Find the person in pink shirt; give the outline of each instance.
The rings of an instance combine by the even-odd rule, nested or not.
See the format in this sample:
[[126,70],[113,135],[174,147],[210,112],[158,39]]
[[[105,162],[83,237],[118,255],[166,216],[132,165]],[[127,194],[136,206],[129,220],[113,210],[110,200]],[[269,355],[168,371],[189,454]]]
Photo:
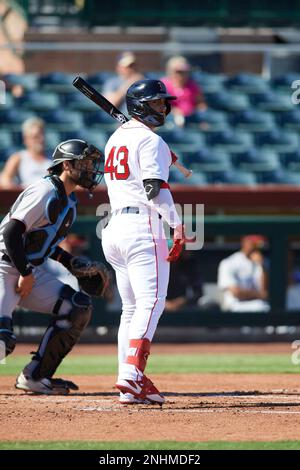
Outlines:
[[191,67],[187,60],[182,56],[174,56],[168,60],[166,70],[167,68],[167,76],[161,79],[166,87],[169,94],[175,95],[177,97],[172,107],[172,112],[174,116],[175,122],[177,125],[182,126],[185,124],[185,118],[191,115],[197,111],[205,111],[207,107],[203,94],[199,86],[190,76]]

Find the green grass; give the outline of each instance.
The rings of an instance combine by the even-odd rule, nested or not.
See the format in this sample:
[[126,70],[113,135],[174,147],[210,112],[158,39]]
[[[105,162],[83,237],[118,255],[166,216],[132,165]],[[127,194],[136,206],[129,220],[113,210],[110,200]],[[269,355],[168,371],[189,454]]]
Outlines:
[[64,442],[0,442],[0,450],[196,450],[200,451],[205,450],[300,450],[300,441],[286,441],[264,442],[231,442],[219,441],[197,442],[158,441],[120,442],[116,441],[108,442],[92,442],[70,441]]
[[[150,356],[147,370],[149,374],[172,373],[257,373],[265,374],[268,373],[287,373],[294,374],[300,372],[300,367],[292,364],[291,359],[291,355],[287,354],[208,354],[178,355],[174,354],[172,355],[156,355]],[[111,356],[92,355],[78,356],[74,355],[66,358],[58,371],[59,374],[74,375],[112,375],[116,373],[117,369],[117,356]],[[12,356],[7,357],[5,366],[0,364],[0,375],[14,375],[18,374],[29,360],[30,356]]]

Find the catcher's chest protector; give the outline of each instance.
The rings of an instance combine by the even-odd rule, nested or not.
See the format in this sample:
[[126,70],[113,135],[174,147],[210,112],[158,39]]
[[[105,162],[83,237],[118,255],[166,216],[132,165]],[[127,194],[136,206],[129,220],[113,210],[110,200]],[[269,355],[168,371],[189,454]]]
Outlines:
[[67,198],[63,184],[57,177],[51,175],[50,179],[56,190],[56,198],[51,197],[46,205],[45,211],[49,224],[39,228],[27,232],[25,236],[25,250],[28,261],[33,265],[41,265],[54,251],[56,246],[65,238],[76,218],[76,213],[77,199],[73,193]]

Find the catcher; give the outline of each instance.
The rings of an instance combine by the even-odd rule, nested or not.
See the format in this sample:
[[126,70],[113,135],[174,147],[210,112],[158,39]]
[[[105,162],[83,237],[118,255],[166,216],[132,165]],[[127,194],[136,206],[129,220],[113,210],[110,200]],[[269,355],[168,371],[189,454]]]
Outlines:
[[[73,257],[57,245],[66,237],[76,217],[76,209],[77,201],[73,191],[79,186],[92,192],[102,178],[103,155],[101,151],[84,141],[75,139],[60,143],[54,151],[52,164],[48,169],[49,175],[30,186],[21,193],[0,225],[0,342],[5,355],[12,353],[16,344],[16,337],[13,332],[12,313],[17,305],[34,311],[52,314],[50,323],[33,358],[17,378],[16,388],[31,392],[50,395],[64,395],[79,388],[73,383],[64,379],[53,378],[55,371],[66,355],[71,351],[89,322],[92,312],[91,296],[102,296],[108,286],[109,276],[105,266],[100,263],[93,262],[86,258]],[[62,283],[52,274],[43,269],[43,263],[49,257],[61,263],[79,280],[80,291],[76,291],[69,286]]]

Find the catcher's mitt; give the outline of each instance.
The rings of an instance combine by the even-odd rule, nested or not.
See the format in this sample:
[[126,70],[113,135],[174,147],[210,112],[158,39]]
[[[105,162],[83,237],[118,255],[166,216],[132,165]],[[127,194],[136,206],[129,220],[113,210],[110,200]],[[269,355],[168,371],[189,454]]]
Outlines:
[[74,257],[70,262],[70,271],[78,280],[79,285],[81,290],[87,294],[94,297],[103,297],[109,285],[110,278],[110,274],[108,270],[105,265],[101,263],[96,261],[92,261],[86,257]]

